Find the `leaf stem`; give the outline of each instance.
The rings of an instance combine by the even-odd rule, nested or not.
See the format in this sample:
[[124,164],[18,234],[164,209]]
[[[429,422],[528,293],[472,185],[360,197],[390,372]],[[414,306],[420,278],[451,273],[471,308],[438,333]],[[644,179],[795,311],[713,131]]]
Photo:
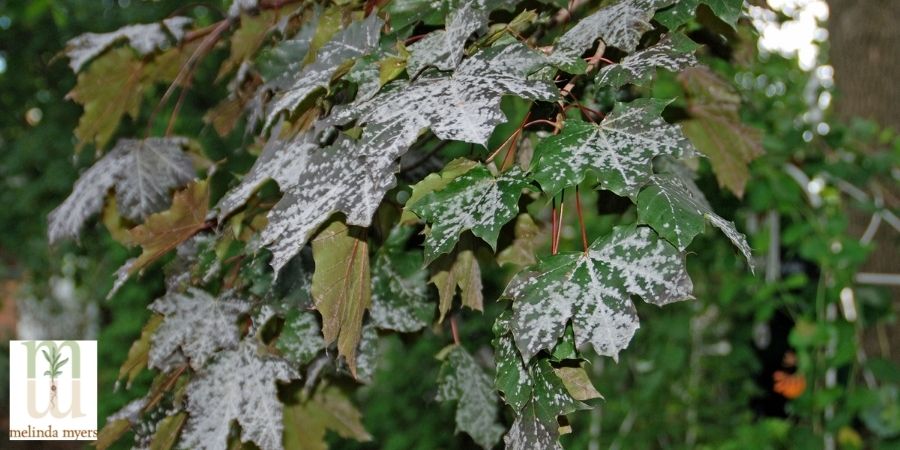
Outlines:
[[580,198],[580,193],[578,184],[576,187],[576,191],[575,195],[576,203],[576,209],[580,227],[584,254],[587,255],[588,253],[588,245],[586,233],[586,229],[584,221],[582,208]]
[[564,209],[565,189],[561,192],[560,200],[560,204],[558,216],[557,221],[556,219],[557,224],[555,236],[553,238],[553,254],[557,254],[559,250],[559,242],[561,235],[562,225],[563,221]]
[[556,255],[557,253],[555,237],[557,233],[558,226],[556,208],[556,199],[554,196],[552,200],[551,219],[551,237],[550,235],[551,243],[551,255]]
[[454,313],[450,318],[451,332],[455,345],[460,345],[460,340],[458,330],[456,315]]

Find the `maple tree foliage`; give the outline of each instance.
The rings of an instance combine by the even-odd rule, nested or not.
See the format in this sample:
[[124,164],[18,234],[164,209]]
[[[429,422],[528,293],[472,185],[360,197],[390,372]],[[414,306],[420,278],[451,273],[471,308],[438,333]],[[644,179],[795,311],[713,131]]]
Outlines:
[[[741,196],[747,178],[746,164],[760,153],[759,135],[739,121],[740,98],[729,84],[703,65],[705,48],[683,33],[700,1],[642,0],[566,4],[484,0],[349,1],[322,4],[288,1],[235,0],[222,20],[205,26],[182,17],[74,38],[64,50],[79,81],[70,96],[85,108],[76,136],[101,156],[74,186],[72,194],[50,217],[50,240],[76,237],[95,213],[130,228],[122,241],[143,251],[119,270],[117,287],[150,265],[166,261],[168,293],[148,306],[154,313],[120,373],[129,380],[146,367],[160,372],[151,393],[109,422],[98,446],[105,447],[141,416],[158,417],[154,446],[223,449],[248,441],[263,449],[324,448],[326,429],[348,439],[371,440],[350,397],[349,386],[370,383],[383,333],[427,333],[442,328],[454,343],[442,352],[436,399],[456,405],[456,429],[487,449],[504,442],[508,449],[559,448],[558,435],[568,431],[561,416],[592,407],[601,396],[582,365],[587,352],[617,358],[639,327],[635,298],[657,305],[691,299],[693,285],[684,263],[691,241],[710,223],[725,234],[753,266],[750,246],[735,225],[712,211],[689,168],[708,156],[722,186]],[[215,51],[228,53],[215,77],[227,86],[227,95],[205,117],[220,134],[242,131],[252,138],[235,156],[262,146],[255,163],[246,173],[223,173],[185,138],[169,137],[179,106],[166,104],[174,91],[187,95],[199,64]],[[480,314],[488,301],[501,300],[505,311],[494,321],[493,362],[458,336],[457,295],[461,306]],[[600,235],[587,236],[581,196],[591,188],[632,201],[635,214],[624,214]],[[103,154],[124,117],[153,121],[164,108],[172,108],[166,134],[125,137]],[[680,72],[683,98],[654,98],[646,87],[660,71]],[[499,265],[511,270],[501,299],[485,298],[481,270]],[[566,220],[578,220],[582,249],[560,252],[560,235]],[[726,28],[740,16],[741,0],[707,2]],[[156,83],[168,88],[148,113],[141,108]]]

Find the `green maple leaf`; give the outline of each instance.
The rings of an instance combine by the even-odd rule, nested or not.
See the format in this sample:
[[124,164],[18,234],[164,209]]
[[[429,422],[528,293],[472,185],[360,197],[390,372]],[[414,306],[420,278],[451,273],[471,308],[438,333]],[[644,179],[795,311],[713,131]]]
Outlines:
[[514,300],[512,329],[516,344],[526,361],[542,350],[552,350],[564,333],[568,321],[572,320],[576,343],[579,347],[590,343],[598,354],[615,357],[626,347],[639,326],[636,311],[630,296],[638,296],[651,303],[660,305],[691,298],[692,283],[686,271],[682,256],[672,245],[658,237],[649,227],[617,227],[611,234],[595,241],[585,253],[563,253],[546,258],[540,263],[521,272],[507,287],[504,296]]
[[425,241],[425,262],[432,262],[439,254],[447,253],[453,248],[462,232],[468,230],[494,247],[502,227],[516,216],[518,209],[517,203],[522,191],[528,184],[528,180],[519,168],[515,167],[505,173],[495,176],[484,166],[477,166],[452,181],[443,189],[425,196],[410,208],[415,213],[432,224]]
[[650,180],[652,159],[665,155],[677,157],[688,156],[694,153],[693,147],[678,127],[665,122],[660,115],[669,102],[652,99],[640,99],[626,104],[617,104],[611,113],[599,124],[593,124],[574,119],[568,120],[561,134],[544,139],[538,146],[532,170],[535,178],[547,194],[555,195],[565,188],[580,183],[590,170],[598,175],[602,187],[619,195],[632,197]]

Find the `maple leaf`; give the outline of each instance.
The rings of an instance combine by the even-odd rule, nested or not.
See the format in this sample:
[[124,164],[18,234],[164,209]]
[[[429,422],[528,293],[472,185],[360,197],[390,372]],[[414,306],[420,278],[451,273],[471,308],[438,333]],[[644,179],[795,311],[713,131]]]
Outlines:
[[153,302],[148,308],[152,311],[166,317],[153,336],[148,360],[150,366],[165,371],[169,369],[167,362],[173,353],[179,350],[189,358],[191,366],[196,370],[201,369],[218,350],[235,348],[240,340],[240,331],[237,325],[238,317],[250,310],[251,304],[231,293],[225,293],[217,298],[200,289],[190,288],[185,292],[170,292]]
[[517,417],[504,439],[506,450],[561,450],[563,449],[558,440],[558,432],[556,428],[556,424],[545,424],[536,414],[534,405],[529,403]]
[[411,193],[405,204],[403,212],[400,219],[401,223],[408,224],[417,222],[417,218],[409,207],[415,204],[421,199],[432,192],[442,189],[448,185],[452,180],[479,165],[479,163],[465,158],[456,158],[448,163],[438,172],[429,174],[423,179],[411,187]]
[[654,19],[669,29],[672,30],[686,23],[691,19],[695,17],[695,12],[698,6],[702,3],[708,6],[713,13],[725,22],[735,28],[737,21],[741,15],[743,4],[743,0],[680,0],[673,5],[658,12]]
[[537,247],[542,240],[541,230],[529,214],[523,213],[517,217],[514,229],[514,241],[497,255],[497,263],[502,266],[507,265],[527,266],[537,262],[535,257]]
[[317,318],[313,312],[294,309],[287,313],[281,332],[275,346],[280,350],[286,359],[298,366],[309,363],[319,351],[325,348],[325,344]]
[[437,287],[439,295],[439,309],[440,313],[439,322],[442,322],[452,305],[452,301],[459,287],[462,305],[476,311],[483,311],[483,300],[481,271],[470,242],[459,248],[450,255],[445,255],[439,258],[432,266],[435,272],[429,281]]
[[429,128],[441,140],[455,140],[484,145],[497,123],[506,122],[500,107],[500,98],[505,95],[513,95],[528,99],[552,101],[558,98],[558,90],[551,82],[540,80],[530,80],[526,76],[547,62],[545,57],[517,43],[488,48],[463,61],[451,75],[428,70],[412,81],[397,80],[385,86],[382,92],[372,98],[335,109],[330,119],[331,123],[346,123],[355,119],[358,124],[367,124],[362,139],[365,148],[398,156],[408,148],[425,128]]
[[682,72],[678,78],[687,93],[688,101],[688,111],[692,118],[681,123],[685,134],[701,152],[708,156],[719,185],[727,188],[739,198],[743,196],[745,186],[749,178],[749,163],[764,153],[759,131],[742,123],[739,116],[740,98],[730,84],[705,67],[696,67]]
[[318,386],[313,394],[307,398],[301,397],[298,402],[285,405],[284,414],[285,434],[284,438],[285,448],[311,450],[327,450],[328,446],[325,441],[326,432],[330,430],[345,438],[351,438],[361,442],[366,442],[372,439],[371,435],[366,431],[361,421],[362,415],[352,403],[345,393],[335,386],[323,383]]
[[168,206],[172,189],[180,187],[195,178],[193,163],[183,149],[189,142],[184,138],[173,137],[169,138],[150,138],[143,140],[122,139],[115,147],[79,177],[66,200],[49,214],[48,236],[51,243],[63,238],[77,236],[87,219],[100,211],[107,192],[114,188],[116,192],[116,204],[120,213],[131,220],[140,221],[152,213],[158,212]]
[[270,179],[275,181],[283,192],[297,185],[300,179],[297,174],[302,174],[309,161],[309,154],[319,148],[318,137],[321,130],[316,127],[299,133],[290,139],[286,140],[280,137],[281,125],[277,125],[273,130],[261,153],[248,173],[244,175],[239,184],[228,191],[217,204],[218,216],[220,220],[228,216],[243,205],[250,197],[265,181]]
[[310,149],[292,158],[306,158],[294,175],[294,185],[287,189],[281,199],[268,214],[268,223],[261,233],[261,241],[273,254],[271,265],[277,273],[307,242],[311,234],[335,212],[343,212],[349,225],[368,226],[385,193],[395,185],[394,173],[400,168],[392,155],[362,155],[355,141],[342,136],[332,145],[326,148]]
[[698,45],[688,38],[680,34],[674,34],[664,38],[657,44],[627,56],[618,63],[603,67],[597,75],[597,83],[603,85],[610,85],[617,88],[629,83],[637,85],[643,85],[650,81],[658,67],[673,72],[677,72],[687,67],[697,65],[698,62],[693,53]]
[[751,250],[743,234],[738,232],[733,222],[728,221],[714,213],[711,207],[695,185],[687,186],[687,182],[693,184],[693,180],[684,180],[672,174],[662,174],[654,176],[650,184],[639,194],[637,199],[639,220],[653,227],[657,233],[675,245],[678,249],[683,251],[697,234],[703,231],[705,222],[708,221],[723,232],[742,253],[753,271],[753,263]]
[[241,442],[252,442],[263,450],[282,449],[283,422],[275,419],[283,416],[283,406],[277,396],[276,381],[286,382],[300,377],[288,363],[281,359],[259,353],[257,342],[252,339],[245,339],[233,350],[222,351],[210,365],[189,382],[186,388],[188,419],[182,434],[180,447],[215,450],[228,448],[228,439],[233,419],[241,426]]
[[123,116],[127,114],[133,119],[137,119],[146,91],[156,82],[170,82],[175,80],[180,70],[193,53],[199,43],[195,42],[182,46],[174,47],[148,60],[136,57],[133,51],[128,48],[118,48],[99,58],[85,71],[79,74],[76,85],[66,97],[84,106],[84,111],[74,132],[79,141],[77,149],[92,141],[98,149],[104,147],[112,136]]
[[240,25],[229,39],[230,51],[228,58],[220,65],[216,81],[220,80],[243,63],[250,60],[263,44],[272,29],[279,20],[279,12],[269,10],[263,12],[256,16],[241,16]]
[[456,421],[457,432],[463,431],[470,435],[476,443],[486,449],[490,449],[498,442],[504,431],[503,427],[497,422],[498,404],[491,379],[464,348],[455,344],[443,356],[444,360],[439,374],[437,400],[445,402],[457,400]]
[[70,66],[74,72],[78,73],[88,61],[98,56],[118,42],[125,41],[141,56],[145,56],[151,53],[161,50],[179,42],[185,36],[188,26],[192,24],[192,19],[185,17],[171,17],[157,23],[128,25],[110,33],[85,33],[69,40],[66,45],[65,54],[70,60]]
[[660,305],[691,298],[692,283],[685,269],[682,256],[672,245],[661,239],[648,227],[617,227],[611,234],[594,242],[585,253],[562,253],[547,258],[537,265],[524,270],[507,286],[504,296],[513,299],[514,316],[512,326],[516,343],[523,357],[528,360],[541,350],[552,350],[564,331],[568,320],[572,320],[577,346],[590,343],[598,354],[615,357],[626,347],[639,325],[634,306],[629,298],[633,295],[641,297],[647,302]]
[[409,47],[410,55],[407,62],[407,71],[410,77],[415,77],[420,71],[429,66],[433,66],[440,70],[454,70],[464,57],[465,43],[471,34],[487,26],[489,13],[495,8],[504,8],[508,9],[517,2],[508,0],[462,0],[461,4],[452,6],[447,16],[445,29],[433,31]]
[[[580,401],[600,397],[585,373],[578,373],[579,368],[564,366],[559,368],[551,366],[550,359],[544,357],[534,358],[529,363],[525,362],[516,347],[513,335],[513,315],[507,310],[497,318],[493,327],[495,337],[492,343],[495,350],[496,373],[495,384],[498,390],[503,393],[505,400],[517,413],[527,405],[533,405],[536,412],[545,422],[555,424],[557,416],[568,414],[577,410],[589,408]],[[574,387],[569,387],[570,382]]]
[[441,190],[428,194],[409,208],[419,216],[432,224],[425,240],[425,261],[431,263],[438,255],[451,251],[462,232],[468,230],[485,241],[494,249],[501,228],[518,214],[518,201],[522,190],[530,183],[519,167],[515,167],[495,177],[486,166],[478,165],[457,177]]
[[370,310],[370,318],[377,328],[408,332],[418,331],[429,324],[434,314],[434,304],[428,301],[427,272],[423,266],[422,251],[408,251],[403,248],[414,230],[412,227],[398,227],[393,229],[375,257],[372,274],[372,304]]
[[378,39],[383,22],[373,13],[366,20],[354,23],[344,30],[335,35],[332,40],[320,49],[316,56],[316,61],[300,71],[292,85],[278,95],[273,104],[267,111],[266,127],[274,123],[276,118],[284,112],[289,113],[297,108],[311,93],[320,88],[326,88],[335,74],[342,65],[369,52],[377,45]]
[[133,274],[141,270],[202,230],[208,228],[206,218],[208,210],[209,196],[207,181],[196,181],[174,195],[171,208],[165,211],[149,216],[143,224],[135,227],[129,231],[133,242],[142,247],[143,251],[137,258],[126,263],[128,273]]
[[613,110],[601,123],[597,125],[570,118],[561,133],[547,138],[538,144],[533,165],[534,178],[548,194],[555,195],[565,188],[580,183],[589,170],[597,173],[602,187],[619,195],[633,197],[650,178],[652,161],[656,157],[664,155],[679,157],[694,155],[693,147],[677,126],[666,123],[659,115],[669,102],[653,99],[639,99],[627,104],[616,104]]
[[368,246],[363,230],[352,228],[340,221],[334,220],[320,232],[312,242],[313,256],[316,268],[312,280],[312,293],[316,308],[322,315],[325,344],[329,345],[337,340],[338,353],[346,359],[352,375],[356,378],[356,353],[361,333],[363,316],[371,301],[371,286],[369,264]]
[[559,67],[571,72],[583,72],[586,66],[580,59],[583,53],[591,47],[599,38],[608,46],[612,46],[629,53],[635,50],[643,33],[652,29],[650,21],[656,10],[674,3],[675,0],[622,0],[611,5],[602,8],[579,22],[559,38],[555,45],[551,58]]

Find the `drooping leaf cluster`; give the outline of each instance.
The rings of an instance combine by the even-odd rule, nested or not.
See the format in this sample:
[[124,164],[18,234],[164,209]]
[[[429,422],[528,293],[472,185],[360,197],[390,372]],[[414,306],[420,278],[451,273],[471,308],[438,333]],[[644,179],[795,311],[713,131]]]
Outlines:
[[[680,32],[697,6],[671,0],[632,0],[579,4],[571,12],[560,5],[488,0],[336,2],[332,4],[235,0],[222,21],[198,29],[182,17],[74,39],[65,50],[79,79],[71,96],[86,108],[76,136],[104,155],[79,179],[70,197],[50,216],[51,239],[77,236],[87,220],[101,212],[105,223],[125,223],[131,228],[122,240],[144,250],[118,271],[117,287],[153,263],[168,258],[167,293],[149,306],[154,315],[126,363],[129,376],[144,366],[161,371],[151,391],[128,417],[112,421],[102,443],[122,434],[132,419],[158,410],[167,412],[157,427],[160,442],[182,447],[224,449],[239,441],[269,449],[324,446],[325,429],[356,440],[370,439],[345,391],[347,377],[361,384],[372,379],[380,332],[421,333],[435,323],[452,328],[453,344],[441,353],[437,400],[456,403],[457,429],[487,449],[503,440],[509,449],[559,448],[558,435],[568,430],[560,417],[587,408],[599,395],[583,366],[583,350],[617,358],[639,327],[634,298],[659,306],[692,298],[692,283],[685,267],[685,250],[707,221],[724,232],[752,265],[751,249],[734,224],[713,212],[688,167],[708,155],[722,185],[741,196],[746,179],[736,167],[758,155],[758,137],[738,120],[739,98],[722,79],[700,65],[701,46]],[[159,82],[168,88],[146,119],[152,122],[174,92],[187,96],[198,63],[217,51],[228,52],[216,78],[229,79],[227,96],[205,116],[219,133],[245,132],[263,148],[247,173],[227,173],[224,189],[210,188],[222,175],[187,138],[143,136],[120,140],[103,154],[123,117],[142,118],[143,94]],[[493,364],[487,364],[458,337],[454,299],[471,310],[484,310],[482,267],[496,263],[517,268],[502,296],[507,309],[494,323]],[[616,227],[588,240],[581,200],[583,188],[606,191],[636,205],[637,217],[623,214]],[[659,70],[683,73],[685,98],[651,98],[646,88]],[[583,246],[579,251],[558,251],[565,206],[576,210]],[[742,2],[721,0],[713,10],[727,23],[734,24]],[[676,124],[668,112],[677,107],[690,117]],[[719,132],[742,149],[722,148]],[[501,397],[514,421],[503,424]],[[510,103],[520,120],[510,121]]]

